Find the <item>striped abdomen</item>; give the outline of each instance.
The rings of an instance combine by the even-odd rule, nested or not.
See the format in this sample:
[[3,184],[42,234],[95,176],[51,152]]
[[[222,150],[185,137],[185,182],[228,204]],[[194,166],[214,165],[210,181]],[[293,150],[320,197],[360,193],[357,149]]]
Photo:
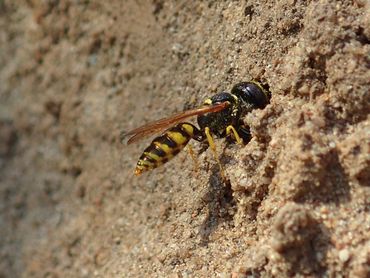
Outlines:
[[149,146],[145,149],[138,162],[135,171],[135,175],[139,175],[143,172],[153,169],[167,162],[177,154],[184,148],[191,138],[202,136],[196,127],[189,123],[180,123],[175,126],[169,129],[161,135],[155,138]]

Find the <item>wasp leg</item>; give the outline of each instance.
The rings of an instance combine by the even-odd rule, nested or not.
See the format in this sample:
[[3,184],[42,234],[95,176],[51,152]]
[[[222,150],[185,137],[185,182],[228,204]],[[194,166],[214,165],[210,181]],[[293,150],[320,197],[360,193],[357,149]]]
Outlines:
[[195,156],[195,154],[192,147],[190,146],[192,145],[188,145],[188,150],[189,154],[191,157],[193,161],[194,165],[194,171],[197,172],[198,172],[198,162]]
[[154,139],[149,146],[145,149],[143,153],[138,160],[137,165],[135,171],[135,175],[139,175],[146,171],[154,169],[165,163],[171,159],[179,153],[188,143],[190,139],[200,140],[202,136],[200,131],[193,125],[189,123],[180,123],[172,127],[159,136]]
[[223,180],[226,181],[226,177],[224,173],[224,170],[220,161],[219,158],[213,138],[210,131],[209,127],[206,127],[205,130],[206,137],[210,147],[217,162],[219,166],[221,175]]
[[233,133],[234,137],[238,144],[242,144],[243,142],[243,141],[239,135],[238,131],[231,125],[229,125],[226,129],[226,135],[231,135],[229,134]]

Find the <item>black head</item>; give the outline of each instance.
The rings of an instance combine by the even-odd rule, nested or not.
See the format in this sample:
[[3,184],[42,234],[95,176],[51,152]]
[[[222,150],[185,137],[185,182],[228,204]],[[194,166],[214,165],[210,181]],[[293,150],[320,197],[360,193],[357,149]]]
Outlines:
[[269,103],[271,96],[268,86],[264,86],[256,81],[252,81],[248,82],[241,82],[237,84],[232,88],[231,93],[236,96],[247,106],[252,106],[252,108],[258,108],[262,109]]
[[233,104],[234,103],[237,101],[230,93],[226,92],[221,92],[216,94],[210,98],[212,102],[212,104],[220,103],[228,101],[229,102]]

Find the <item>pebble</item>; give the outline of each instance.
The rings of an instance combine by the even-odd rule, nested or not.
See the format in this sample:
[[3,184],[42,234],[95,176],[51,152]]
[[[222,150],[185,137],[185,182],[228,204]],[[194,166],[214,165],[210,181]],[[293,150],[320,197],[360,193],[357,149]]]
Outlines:
[[348,249],[341,249],[343,250],[339,251],[339,259],[343,262],[349,261],[348,260],[350,255]]

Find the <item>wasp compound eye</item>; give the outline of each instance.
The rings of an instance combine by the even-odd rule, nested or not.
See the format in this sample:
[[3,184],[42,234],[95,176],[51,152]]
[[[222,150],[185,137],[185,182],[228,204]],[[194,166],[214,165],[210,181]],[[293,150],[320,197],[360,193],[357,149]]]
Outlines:
[[235,95],[243,101],[248,104],[253,105],[254,108],[258,108],[263,109],[269,102],[271,97],[271,93],[269,91],[267,86],[263,86],[263,85],[256,81],[252,81],[248,82],[243,82],[236,84],[232,89],[230,93]]

